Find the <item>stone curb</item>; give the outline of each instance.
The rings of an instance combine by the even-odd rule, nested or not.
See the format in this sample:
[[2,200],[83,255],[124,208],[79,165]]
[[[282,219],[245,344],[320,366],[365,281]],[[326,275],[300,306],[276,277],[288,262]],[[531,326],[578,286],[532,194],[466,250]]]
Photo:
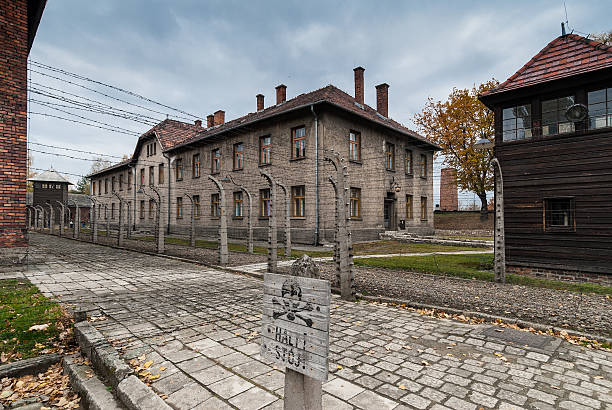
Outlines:
[[88,322],[85,321],[75,324],[75,335],[84,353],[89,359],[95,369],[101,373],[110,383],[112,387],[116,389],[119,383],[133,372],[131,368],[120,357],[114,348],[110,346],[100,332]]
[[10,363],[0,366],[0,379],[7,377],[19,377],[27,375],[35,375],[44,372],[52,365],[58,363],[61,359],[61,355],[53,353],[40,356],[28,359],[24,359],[16,362]]
[[120,401],[130,410],[171,409],[167,404],[139,379],[134,375],[132,369],[125,362],[97,329],[86,320],[75,324],[75,336],[82,350],[92,363],[93,367],[107,379],[115,390]]
[[[383,303],[392,303],[400,305],[405,305],[413,308],[428,309],[454,314],[462,315],[468,317],[474,317],[492,321],[500,320],[509,324],[515,324],[522,328],[532,328],[539,331],[546,332],[550,330],[554,332],[566,332],[568,335],[578,337],[585,337],[589,339],[612,344],[612,339],[604,336],[580,332],[574,330],[547,325],[497,315],[493,315],[484,313],[426,304],[398,299],[379,296],[368,296],[357,294],[357,298],[368,301]],[[331,292],[335,293],[334,288]]]
[[167,404],[139,379],[134,375],[130,375],[120,382],[117,388],[117,393],[120,400],[131,410],[154,410],[158,409],[163,410],[173,409]]
[[113,396],[107,389],[97,376],[88,376],[88,371],[93,372],[89,366],[82,364],[76,363],[77,355],[64,357],[63,367],[65,372],[69,376],[71,384],[71,388],[79,394],[86,408],[90,410],[120,410],[124,408]]

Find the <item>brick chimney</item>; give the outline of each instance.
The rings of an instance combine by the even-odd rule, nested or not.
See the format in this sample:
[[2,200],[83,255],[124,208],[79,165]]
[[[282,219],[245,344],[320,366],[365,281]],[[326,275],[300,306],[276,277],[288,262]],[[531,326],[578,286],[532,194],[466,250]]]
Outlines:
[[458,199],[457,176],[457,171],[453,168],[445,168],[441,170],[440,195],[440,207],[441,211],[458,211]]
[[211,114],[206,117],[207,119],[207,128],[213,127],[214,125],[214,116],[215,115]]
[[262,94],[258,94],[256,95],[257,103],[257,111],[260,111],[264,109],[264,95]]
[[224,123],[225,116],[225,112],[223,110],[219,110],[214,113],[214,124],[215,126],[220,125]]
[[276,87],[276,104],[278,104],[282,103],[286,101],[286,85],[282,84]]
[[376,86],[377,98],[377,111],[384,117],[388,118],[388,92],[389,84],[383,83]]
[[202,126],[202,120],[199,119],[194,121],[195,126],[200,127]]
[[355,93],[355,98],[357,102],[363,105],[364,103],[364,73],[365,69],[361,66],[354,68]]

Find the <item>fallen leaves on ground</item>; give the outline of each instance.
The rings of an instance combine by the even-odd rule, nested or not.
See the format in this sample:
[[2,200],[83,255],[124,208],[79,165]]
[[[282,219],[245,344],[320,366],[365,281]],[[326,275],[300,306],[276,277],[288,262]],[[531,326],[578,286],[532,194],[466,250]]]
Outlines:
[[[138,357],[129,361],[130,366],[134,369],[139,378],[146,384],[150,387],[150,383],[160,378],[162,373],[153,373],[150,368],[154,363],[153,359],[146,362],[146,355],[142,355]],[[162,372],[166,370],[166,367],[161,366],[157,371]]]
[[7,406],[21,400],[38,402],[43,403],[45,407],[63,409],[74,409],[79,408],[80,397],[70,389],[69,377],[63,374],[62,365],[59,363],[50,367],[45,373],[41,373],[37,375],[29,375],[17,378],[4,378],[0,380],[0,387],[2,391],[0,394],[0,404]]

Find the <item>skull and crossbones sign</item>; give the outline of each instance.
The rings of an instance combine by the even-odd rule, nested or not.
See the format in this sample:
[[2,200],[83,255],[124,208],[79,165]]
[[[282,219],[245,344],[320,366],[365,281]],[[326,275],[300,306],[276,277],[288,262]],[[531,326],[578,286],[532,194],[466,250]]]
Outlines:
[[[310,312],[315,310],[310,302],[301,302],[302,291],[297,281],[289,279],[283,283],[281,291],[282,298],[280,301],[275,297],[271,298],[274,305],[273,312],[273,319],[282,318],[283,317],[292,322],[299,320],[309,327],[313,326],[313,320],[305,315],[304,312]],[[297,296],[299,300],[297,301],[285,298],[286,296],[293,297]]]

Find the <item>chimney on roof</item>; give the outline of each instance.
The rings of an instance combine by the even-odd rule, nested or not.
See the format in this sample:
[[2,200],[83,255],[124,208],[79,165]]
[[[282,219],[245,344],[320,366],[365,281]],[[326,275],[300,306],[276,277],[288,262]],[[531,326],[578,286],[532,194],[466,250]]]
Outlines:
[[276,87],[276,104],[278,104],[282,103],[286,101],[286,85],[282,84]]
[[206,117],[207,119],[207,128],[213,127],[214,125],[214,116],[215,115],[211,114]]
[[354,69],[355,92],[355,98],[357,102],[363,105],[364,103],[364,73],[365,69],[360,66],[355,68]]
[[220,125],[224,123],[225,116],[225,112],[223,110],[219,110],[214,113],[214,124],[215,126]]
[[194,121],[195,126],[200,127],[202,126],[202,120],[199,119]]
[[388,116],[388,92],[389,84],[383,83],[376,86],[377,98],[377,111],[383,116],[387,118]]
[[256,95],[257,103],[257,111],[260,111],[264,109],[264,95],[262,94],[258,94]]

